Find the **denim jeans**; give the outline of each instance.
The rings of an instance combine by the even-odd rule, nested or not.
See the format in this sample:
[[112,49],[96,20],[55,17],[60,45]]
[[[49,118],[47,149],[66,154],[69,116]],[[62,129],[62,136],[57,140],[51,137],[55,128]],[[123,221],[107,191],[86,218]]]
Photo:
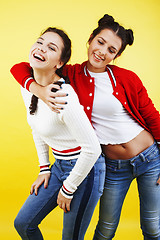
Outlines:
[[154,144],[141,153],[137,156],[128,160],[114,160],[106,159],[106,177],[103,195],[100,202],[100,212],[99,221],[95,231],[94,240],[110,240],[114,237],[116,229],[118,225],[121,212],[122,205],[128,190],[133,179],[136,178],[137,182],[140,201],[140,215],[141,227],[145,240],[160,240],[160,186],[156,183],[160,175],[160,155],[159,150],[155,142]]
[[[19,212],[15,220],[15,227],[19,234],[23,240],[40,240],[44,239],[38,226],[43,219],[57,206],[57,196],[63,182],[67,177],[74,166],[77,160],[78,159],[68,160],[59,160],[57,159],[51,168],[51,176],[49,182],[48,188],[45,190],[43,185],[39,188],[38,195],[33,194],[29,196]],[[105,158],[101,155],[88,175],[80,185],[74,194],[74,196],[71,202],[71,212],[64,213],[63,224],[63,229],[62,240],[83,240],[86,231],[89,224],[95,207],[99,199],[102,194],[104,186],[105,174]]]

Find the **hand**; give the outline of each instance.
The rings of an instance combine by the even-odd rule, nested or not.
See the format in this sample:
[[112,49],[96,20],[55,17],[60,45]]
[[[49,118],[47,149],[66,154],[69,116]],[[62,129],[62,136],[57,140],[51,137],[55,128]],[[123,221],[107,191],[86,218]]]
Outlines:
[[60,86],[59,86],[56,84],[50,84],[46,86],[45,87],[41,86],[35,82],[32,82],[30,86],[29,90],[35,95],[47,104],[51,110],[57,113],[61,112],[58,110],[63,108],[61,107],[63,106],[59,106],[56,104],[61,104],[61,105],[65,104],[66,100],[62,101],[54,98],[61,97],[65,97],[66,95],[66,93],[62,93],[61,91],[53,92],[51,90],[52,88],[56,88],[56,89],[60,90]]
[[160,176],[159,179],[157,181],[157,185],[160,185]]
[[31,196],[32,195],[34,191],[35,193],[36,197],[38,194],[38,189],[44,182],[44,188],[47,188],[48,186],[49,181],[50,177],[51,174],[49,173],[45,173],[47,174],[38,175],[38,176],[35,182],[32,184],[30,192]]
[[57,198],[57,203],[61,209],[63,209],[65,213],[70,211],[70,207],[71,201],[72,199],[65,198],[61,193],[60,190]]

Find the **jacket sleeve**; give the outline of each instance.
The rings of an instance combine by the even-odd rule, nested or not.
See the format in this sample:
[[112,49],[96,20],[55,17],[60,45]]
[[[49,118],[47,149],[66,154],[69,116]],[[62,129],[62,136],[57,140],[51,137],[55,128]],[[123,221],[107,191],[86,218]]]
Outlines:
[[138,87],[138,91],[139,111],[141,115],[145,121],[148,128],[153,136],[157,142],[159,145],[160,143],[160,114],[156,108],[155,107],[152,101],[149,97],[146,89],[143,85],[140,79],[139,78]]
[[22,63],[15,64],[10,70],[10,71],[13,76],[21,86],[25,88],[29,91],[29,87],[30,85],[34,80],[32,73],[32,69],[29,64],[30,63],[24,62],[20,62]]
[[[29,91],[30,84],[35,81],[33,77],[32,70],[32,69],[29,63],[25,62],[20,62],[22,63],[15,64],[10,70],[10,71],[13,76],[22,87],[25,88]],[[66,64],[63,68],[63,73],[64,75],[68,75],[68,69],[70,69],[71,68],[67,65]]]

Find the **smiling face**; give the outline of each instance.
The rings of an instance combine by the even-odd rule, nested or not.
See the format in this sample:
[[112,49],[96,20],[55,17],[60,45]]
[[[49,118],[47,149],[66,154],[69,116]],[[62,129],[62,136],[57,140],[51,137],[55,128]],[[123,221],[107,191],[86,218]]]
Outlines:
[[33,45],[31,48],[29,56],[29,60],[30,64],[33,69],[46,70],[48,71],[49,69],[52,70],[56,71],[56,69],[61,67],[63,64],[63,62],[61,60],[62,49],[64,48],[63,40],[62,39],[57,33],[51,32],[47,32],[38,38],[38,40]]
[[109,29],[104,29],[91,40],[90,40],[89,44],[88,53],[88,57],[87,68],[92,72],[104,72],[106,68],[106,65],[110,63],[116,56],[121,48],[122,44],[122,40],[116,35],[116,33]]

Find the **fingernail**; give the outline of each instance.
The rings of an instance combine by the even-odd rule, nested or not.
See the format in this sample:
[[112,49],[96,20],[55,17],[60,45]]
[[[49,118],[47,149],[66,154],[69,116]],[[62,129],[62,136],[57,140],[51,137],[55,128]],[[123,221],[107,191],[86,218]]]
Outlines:
[[68,102],[65,102],[66,105]]
[[67,92],[66,96],[70,95],[68,94]]
[[62,89],[61,85],[60,88],[61,89]]
[[61,108],[62,111],[64,108]]

